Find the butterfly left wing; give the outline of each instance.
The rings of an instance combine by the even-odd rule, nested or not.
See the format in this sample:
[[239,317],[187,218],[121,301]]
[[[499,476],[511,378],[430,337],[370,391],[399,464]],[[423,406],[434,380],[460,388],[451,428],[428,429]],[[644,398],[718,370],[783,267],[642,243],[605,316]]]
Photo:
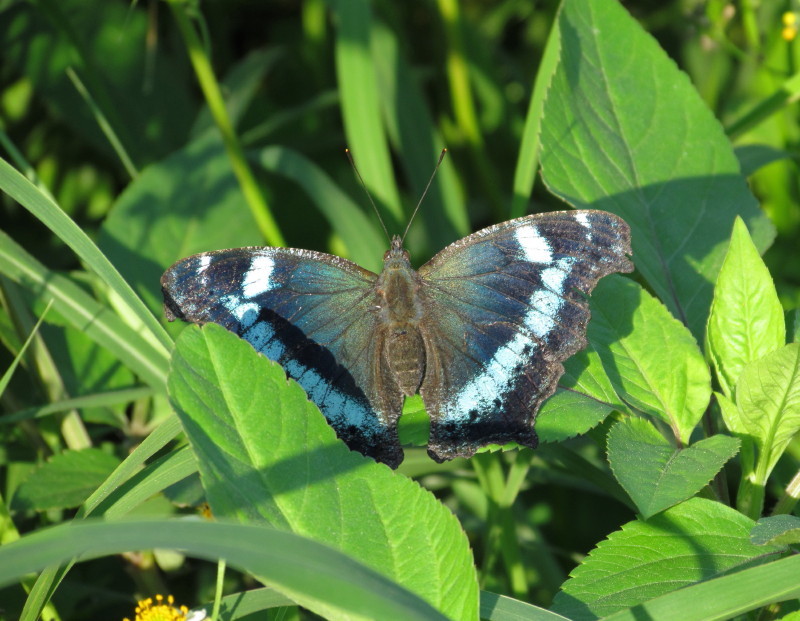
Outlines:
[[533,447],[538,443],[533,427],[536,412],[543,401],[552,394],[563,371],[562,362],[586,345],[585,333],[590,314],[586,298],[601,277],[610,273],[632,271],[633,267],[626,255],[631,254],[629,227],[621,218],[599,210],[545,213],[524,217],[484,229],[445,248],[419,270],[424,285],[421,291],[427,310],[422,331],[426,349],[426,375],[420,391],[432,421],[428,452],[437,460],[471,456],[481,446],[514,442]]
[[282,365],[289,376],[299,382],[349,447],[395,467],[402,461],[402,451],[397,437],[396,422],[402,408],[402,396],[380,362],[381,350],[374,342],[376,314],[373,288],[376,275],[344,259],[313,251],[265,247],[252,247],[202,253],[179,261],[167,270],[161,280],[167,317],[197,323],[213,322],[223,326],[250,342],[256,350]]

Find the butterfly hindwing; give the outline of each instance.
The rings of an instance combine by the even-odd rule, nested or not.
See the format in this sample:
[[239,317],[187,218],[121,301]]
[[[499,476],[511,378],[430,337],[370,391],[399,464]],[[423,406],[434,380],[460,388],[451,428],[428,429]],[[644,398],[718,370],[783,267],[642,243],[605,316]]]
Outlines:
[[352,448],[395,467],[403,458],[396,431],[396,422],[402,407],[402,396],[381,363],[381,346],[375,341],[376,325],[373,291],[376,275],[339,257],[311,251],[279,248],[253,247],[202,253],[177,262],[161,277],[167,317],[196,323],[215,322],[236,333],[252,344],[255,349],[283,366],[289,376],[300,383],[343,440]]
[[533,426],[535,414],[543,400],[552,394],[563,371],[562,362],[586,345],[585,333],[589,315],[587,296],[603,275],[634,269],[626,255],[631,253],[629,228],[622,219],[601,211],[575,211],[540,214],[521,218],[484,229],[445,248],[418,271],[425,285],[422,292],[428,312],[421,330],[425,338],[428,360],[425,379],[420,390],[431,418],[429,453],[438,460],[471,455],[481,446],[512,442],[534,447],[537,441]]

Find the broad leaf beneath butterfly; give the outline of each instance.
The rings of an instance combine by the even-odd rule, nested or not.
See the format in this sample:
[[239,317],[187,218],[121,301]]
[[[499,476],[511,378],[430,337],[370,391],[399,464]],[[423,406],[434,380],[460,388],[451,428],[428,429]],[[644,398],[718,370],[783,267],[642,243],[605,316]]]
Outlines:
[[537,440],[533,425],[538,407],[554,390],[563,370],[562,362],[586,345],[585,332],[589,314],[586,298],[602,275],[632,270],[629,227],[621,218],[601,211],[574,211],[532,215],[486,228],[448,246],[415,272],[399,237],[393,240],[380,276],[342,258],[306,250],[254,247],[202,253],[177,262],[161,277],[167,316],[196,323],[215,322],[242,336],[258,351],[281,364],[289,376],[299,382],[348,446],[395,468],[403,458],[396,428],[405,395],[421,394],[431,418],[429,453],[436,461],[471,456],[481,446],[513,442],[535,448]]

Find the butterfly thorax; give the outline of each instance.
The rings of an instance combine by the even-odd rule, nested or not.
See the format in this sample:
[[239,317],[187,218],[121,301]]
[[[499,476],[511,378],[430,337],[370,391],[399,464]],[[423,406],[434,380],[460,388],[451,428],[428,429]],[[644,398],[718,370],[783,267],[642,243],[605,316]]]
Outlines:
[[402,246],[402,242],[399,237],[395,237],[390,248],[384,256],[384,267],[375,285],[381,338],[383,342],[383,354],[381,363],[388,366],[389,371],[404,394],[409,395],[416,394],[424,377],[425,365],[425,350],[424,343],[420,330],[420,322],[423,316],[423,308],[420,296],[421,279],[411,266],[408,253]]

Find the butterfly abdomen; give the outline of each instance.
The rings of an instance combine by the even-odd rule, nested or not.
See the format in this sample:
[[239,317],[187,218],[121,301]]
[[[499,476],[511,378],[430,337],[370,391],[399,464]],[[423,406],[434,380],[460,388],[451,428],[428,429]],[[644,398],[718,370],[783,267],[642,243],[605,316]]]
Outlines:
[[394,242],[392,248],[386,255],[383,270],[376,282],[377,305],[380,309],[379,316],[379,338],[384,339],[383,348],[384,355],[381,364],[387,365],[400,390],[407,396],[416,394],[423,380],[425,368],[425,350],[424,343],[420,330],[420,321],[423,316],[423,305],[420,296],[421,279],[411,267],[407,252]]

